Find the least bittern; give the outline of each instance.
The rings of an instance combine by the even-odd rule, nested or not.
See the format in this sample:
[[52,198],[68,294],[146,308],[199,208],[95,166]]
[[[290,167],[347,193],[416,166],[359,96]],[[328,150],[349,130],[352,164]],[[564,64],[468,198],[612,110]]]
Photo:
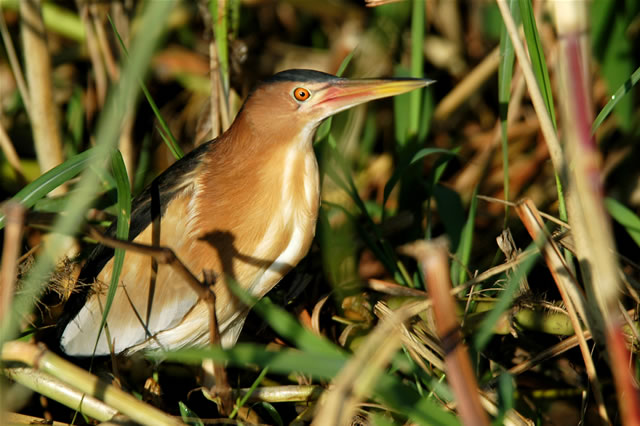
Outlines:
[[[149,187],[133,201],[129,239],[136,242],[170,247],[192,272],[197,274],[207,269],[216,273],[216,311],[222,346],[229,347],[236,342],[249,309],[231,295],[225,281],[232,279],[256,297],[263,297],[306,255],[314,236],[320,196],[318,168],[312,145],[314,132],[325,118],[356,105],[375,99],[401,94],[431,84],[431,79],[376,79],[350,80],[311,70],[288,70],[277,74],[258,85],[249,95],[230,128],[220,137],[195,149],[157,177]],[[115,353],[208,344],[209,317],[205,304],[169,266],[159,264],[154,287],[150,285],[153,272],[151,257],[127,251],[120,280],[107,321]],[[61,321],[61,347],[68,355],[91,356],[99,332],[106,295],[103,289],[111,279],[113,250],[100,245],[90,256],[79,277],[79,282],[94,283],[92,291],[80,290],[68,304],[67,320]],[[104,355],[110,353],[106,338],[102,332],[95,354]]]

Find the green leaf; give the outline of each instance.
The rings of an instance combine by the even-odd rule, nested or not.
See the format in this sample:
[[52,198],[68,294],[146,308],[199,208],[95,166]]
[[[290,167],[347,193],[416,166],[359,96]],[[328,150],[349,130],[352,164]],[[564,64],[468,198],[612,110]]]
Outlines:
[[507,372],[500,374],[498,381],[498,400],[499,398],[498,412],[492,424],[498,426],[504,424],[504,419],[509,411],[514,408],[515,391],[516,391],[514,384],[513,377]]
[[[316,133],[314,140],[314,144],[318,142],[323,140],[328,137],[332,127],[333,117],[329,117],[320,125]],[[354,56],[355,50],[352,50],[342,61],[336,75],[339,77],[341,77]]]
[[592,128],[592,134],[596,131],[602,123],[616,106],[628,93],[633,92],[631,90],[640,79],[640,66],[633,73],[614,93],[595,119]]
[[[425,2],[422,0],[413,0],[413,5],[411,19],[411,77],[423,78],[423,69],[424,55],[423,51],[425,31]],[[422,89],[418,89],[409,93],[409,111],[408,138],[416,138],[419,129],[419,125],[421,105]]]
[[263,401],[252,405],[252,407],[259,406],[267,412],[271,418],[272,422],[269,423],[278,426],[283,426],[284,423],[279,413],[275,407],[271,404],[267,402]]
[[636,243],[640,247],[640,218],[630,209],[623,205],[623,204],[612,198],[607,197],[605,200],[605,205],[609,213],[613,218],[617,222],[624,227],[627,232]]
[[203,422],[198,415],[194,412],[183,402],[179,401],[178,403],[181,417],[184,423],[188,425],[199,426],[204,426]]
[[444,226],[448,238],[450,243],[450,251],[457,252],[462,233],[466,220],[464,213],[465,209],[458,193],[447,187],[439,184],[434,186],[433,192],[437,205],[437,209]]
[[[76,176],[85,169],[90,162],[95,159],[96,149],[90,149],[73,157],[56,167],[45,173],[19,191],[11,200],[19,202],[27,208],[34,206],[36,202],[44,197],[54,189]],[[5,226],[5,214],[0,212],[0,230]]]
[[[506,30],[505,23],[501,21],[502,28],[500,38],[500,60],[498,72],[498,88],[499,110],[501,125],[502,158],[503,162],[503,183],[504,199],[509,201],[509,172],[507,126],[508,108],[511,92],[511,85],[515,58],[515,54],[512,42]],[[517,26],[520,15],[517,0],[510,0],[508,4]],[[508,211],[508,206],[505,204],[505,220],[507,219]]]
[[268,371],[268,367],[264,367],[257,378],[255,379],[247,393],[240,400],[234,407],[233,411],[229,416],[230,419],[232,419],[236,416],[239,409],[246,404],[252,394],[262,381],[266,375]]
[[402,176],[408,171],[411,166],[426,157],[436,153],[448,155],[455,155],[454,151],[438,148],[423,148],[414,154],[408,161],[404,161],[397,166],[393,175],[385,185],[382,206],[386,205],[391,192]]
[[473,239],[473,234],[475,227],[475,222],[477,207],[477,193],[478,187],[476,186],[473,193],[470,207],[468,217],[460,235],[460,243],[456,251],[456,258],[457,260],[452,263],[452,277],[453,285],[457,285],[465,281],[470,258]]
[[[119,150],[115,150],[112,155],[112,171],[116,182],[117,194],[117,215],[116,238],[122,240],[128,240],[131,212],[131,191],[127,171],[121,154]],[[94,347],[94,354],[98,344],[101,334],[106,323],[107,319],[118,285],[125,258],[125,250],[121,248],[115,249],[111,280],[109,287],[99,330]]]
[[542,44],[539,36],[533,11],[530,0],[520,0],[520,7],[526,41],[533,69],[547,109],[549,113],[555,128],[557,128],[551,85]]
[[[409,140],[409,134],[411,122],[410,118],[411,112],[411,100],[410,93],[406,93],[398,95],[392,97],[394,118],[394,129],[395,139],[398,146],[398,151],[401,152],[401,148],[407,144]],[[395,69],[394,76],[399,77],[410,77],[410,71],[398,65]]]
[[[640,9],[640,3],[635,0],[601,0],[591,3],[591,18],[593,30],[593,48],[595,56],[601,62],[600,71],[606,82],[610,93],[615,88],[626,84],[635,67],[634,62],[636,57],[632,38],[628,35]],[[634,124],[633,116],[634,100],[634,95],[632,91],[627,95],[617,99],[613,106],[620,128],[626,132],[630,131]]]

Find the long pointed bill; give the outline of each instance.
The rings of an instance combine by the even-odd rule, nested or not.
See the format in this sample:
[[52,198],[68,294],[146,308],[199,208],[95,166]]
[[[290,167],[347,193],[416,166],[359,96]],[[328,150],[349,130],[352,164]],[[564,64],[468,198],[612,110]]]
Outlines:
[[411,78],[395,78],[391,79],[370,79],[356,80],[342,79],[330,85],[320,93],[314,107],[325,110],[326,116],[332,115],[338,112],[369,101],[401,94],[433,84],[435,80]]

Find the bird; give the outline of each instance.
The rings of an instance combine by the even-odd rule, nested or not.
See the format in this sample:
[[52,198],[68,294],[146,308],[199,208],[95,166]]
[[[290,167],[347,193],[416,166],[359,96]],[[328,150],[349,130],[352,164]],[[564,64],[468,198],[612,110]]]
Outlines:
[[[277,73],[259,83],[250,91],[232,124],[221,136],[194,149],[163,172],[132,202],[129,242],[169,247],[195,275],[212,270],[215,277],[216,314],[222,348],[232,347],[237,340],[250,309],[232,295],[227,284],[232,280],[258,299],[272,289],[308,252],[314,236],[320,201],[320,177],[313,145],[314,134],[323,120],[341,111],[372,100],[401,94],[430,85],[434,80],[416,78],[348,79],[313,70],[293,69]],[[209,344],[209,317],[206,304],[169,265],[157,265],[155,285],[151,284],[154,273],[151,257],[127,250],[112,305],[106,320],[114,353],[127,355],[142,350],[170,350]],[[75,290],[65,306],[64,314],[58,323],[59,346],[67,355],[80,357],[111,354],[106,334],[100,330],[108,285],[113,269],[114,250],[99,244],[89,256],[79,275]],[[114,224],[106,234],[115,235]]]

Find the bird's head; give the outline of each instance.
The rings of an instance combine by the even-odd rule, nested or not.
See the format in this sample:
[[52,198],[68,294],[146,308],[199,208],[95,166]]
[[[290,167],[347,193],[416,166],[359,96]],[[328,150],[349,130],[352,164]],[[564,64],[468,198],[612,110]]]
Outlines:
[[397,95],[432,84],[434,80],[409,78],[371,79],[351,79],[341,78],[318,71],[297,69],[280,72],[259,84],[251,93],[247,99],[241,113],[254,129],[260,129],[260,133],[291,137],[306,133],[310,135],[324,119],[339,112],[371,100]]

